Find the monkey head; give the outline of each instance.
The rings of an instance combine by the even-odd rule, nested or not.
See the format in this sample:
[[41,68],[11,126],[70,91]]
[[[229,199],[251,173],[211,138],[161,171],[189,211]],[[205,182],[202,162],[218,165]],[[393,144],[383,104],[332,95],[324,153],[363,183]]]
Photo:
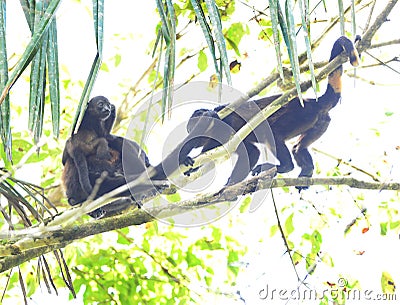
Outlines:
[[187,124],[187,130],[189,134],[190,134],[195,128],[197,132],[204,132],[209,129],[213,127],[215,120],[221,120],[218,115],[216,111],[207,109],[197,109],[192,115],[189,120]]
[[97,96],[93,98],[88,102],[87,110],[90,114],[99,119],[104,121],[108,119],[109,118],[112,111],[116,107],[112,104],[111,104],[107,98],[103,96]]

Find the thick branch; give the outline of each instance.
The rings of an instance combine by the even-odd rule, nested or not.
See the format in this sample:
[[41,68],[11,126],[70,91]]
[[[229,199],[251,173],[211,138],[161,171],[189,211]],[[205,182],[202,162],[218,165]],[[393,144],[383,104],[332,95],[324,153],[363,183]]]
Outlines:
[[265,173],[257,177],[255,177],[233,186],[226,187],[224,191],[214,194],[209,194],[195,199],[182,202],[179,205],[171,204],[167,206],[148,209],[147,211],[140,209],[131,210],[121,215],[77,225],[71,225],[65,228],[53,229],[47,233],[45,229],[41,231],[40,236],[35,233],[29,236],[29,230],[26,230],[27,236],[19,240],[9,240],[8,243],[0,247],[0,273],[31,259],[60,248],[64,247],[74,241],[93,235],[134,225],[140,225],[154,220],[155,218],[164,219],[192,210],[198,209],[221,202],[234,201],[240,196],[253,193],[255,189],[259,190],[271,188],[276,188],[294,186],[329,185],[346,185],[353,188],[376,190],[400,190],[400,183],[396,182],[390,183],[368,182],[359,180],[352,178],[278,178],[271,180],[270,173]]

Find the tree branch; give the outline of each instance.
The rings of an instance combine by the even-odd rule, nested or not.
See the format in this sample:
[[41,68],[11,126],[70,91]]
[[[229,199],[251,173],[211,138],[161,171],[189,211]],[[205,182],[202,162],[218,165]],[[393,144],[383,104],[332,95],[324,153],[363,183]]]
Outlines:
[[[229,202],[237,200],[241,196],[252,193],[259,190],[295,186],[329,185],[334,186],[345,185],[354,188],[374,190],[387,190],[396,191],[400,190],[400,182],[383,183],[362,181],[352,178],[343,178],[337,177],[333,178],[271,178],[271,172],[266,172],[257,177],[252,178],[235,185],[227,187],[224,190],[214,194],[209,194],[179,203],[161,207],[150,208],[146,210],[142,209],[133,209],[129,210],[123,214],[112,217],[89,222],[77,225],[73,224],[67,227],[63,228],[45,227],[41,230],[39,235],[35,228],[24,230],[25,237],[18,236],[18,231],[11,232],[7,232],[6,236],[2,236],[3,244],[0,248],[0,273],[5,271],[24,262],[57,249],[62,248],[76,240],[101,233],[134,225],[140,225],[158,219],[164,219],[190,211],[202,208],[222,202]],[[8,236],[8,240],[4,238]]]

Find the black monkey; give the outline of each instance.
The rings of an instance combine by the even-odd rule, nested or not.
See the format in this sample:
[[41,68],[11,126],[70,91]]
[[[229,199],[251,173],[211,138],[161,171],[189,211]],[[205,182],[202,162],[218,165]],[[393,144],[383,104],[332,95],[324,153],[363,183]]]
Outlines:
[[[87,161],[87,157],[94,154],[98,160],[105,160],[110,158],[108,143],[106,138],[109,134],[114,120],[111,114],[115,111],[115,107],[104,96],[98,96],[93,98],[89,101],[79,128],[76,134],[72,135],[67,141],[63,152],[62,161],[64,166],[63,179],[65,185],[67,196],[71,205],[77,204],[80,197],[86,197],[93,191],[93,186],[90,181]],[[112,171],[111,167],[109,170]]]
[[[284,173],[291,171],[294,167],[289,150],[285,143],[286,140],[299,136],[298,140],[292,150],[293,156],[301,170],[299,177],[311,177],[314,167],[312,158],[307,148],[326,131],[330,122],[329,112],[339,101],[341,97],[341,76],[344,69],[340,66],[329,74],[327,88],[324,94],[317,99],[304,99],[304,108],[300,104],[299,99],[295,98],[269,117],[267,121],[271,128],[276,147],[276,155],[280,163],[277,167],[277,172]],[[232,134],[241,128],[255,115],[261,110],[265,108],[282,95],[275,95],[254,101],[245,102],[234,111],[222,120],[218,117],[218,111],[222,109],[227,105],[217,107],[213,110],[201,109],[195,111],[189,121],[187,127],[189,135],[181,145],[172,154],[178,154],[179,164],[193,165],[194,161],[188,155],[193,148],[202,147],[202,153],[212,149],[226,142]],[[245,179],[250,171],[255,175],[274,166],[266,163],[254,167],[259,158],[260,152],[255,143],[264,143],[269,135],[263,136],[264,130],[270,130],[262,123],[251,133],[246,137],[236,151],[238,159],[227,184],[235,184]],[[358,54],[352,42],[342,35],[334,44],[331,52],[330,61],[345,51],[353,66],[358,66]],[[172,170],[164,174],[163,169],[168,162],[156,167],[158,176],[168,175]],[[186,171],[187,176],[198,168],[196,168]],[[222,131],[223,124],[231,128],[226,128]],[[196,137],[196,133],[203,135]],[[223,132],[227,133],[221,136]],[[212,124],[208,123],[212,120]]]
[[[115,119],[115,107],[103,95],[90,99],[81,124],[76,134],[71,137],[67,142],[63,154],[63,159],[64,169],[62,178],[69,204],[74,205],[81,203],[86,200],[92,191],[97,179],[101,176],[102,172],[107,172],[107,175],[102,182],[95,198],[99,197],[122,185],[126,184],[126,176],[133,179],[145,171],[150,164],[145,152],[141,149],[137,143],[124,138],[110,134],[111,129]],[[123,209],[127,207],[125,200],[116,200],[105,206],[90,213],[91,216],[97,218],[104,215],[106,212],[108,217],[115,212]],[[122,163],[122,153],[129,162],[129,166],[124,170]],[[120,195],[123,196],[131,196],[130,192],[128,191]],[[129,200],[127,204],[132,204],[132,200]]]

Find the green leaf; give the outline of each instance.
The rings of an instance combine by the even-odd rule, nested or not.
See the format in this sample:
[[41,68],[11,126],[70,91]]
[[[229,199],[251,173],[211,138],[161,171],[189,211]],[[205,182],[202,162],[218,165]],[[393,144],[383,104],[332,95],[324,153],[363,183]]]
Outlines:
[[100,69],[105,72],[110,72],[110,71],[107,64],[104,62],[102,62],[101,67]]
[[16,65],[12,72],[10,77],[7,82],[4,88],[0,97],[0,103],[2,103],[8,92],[12,86],[20,76],[27,67],[38,50],[43,37],[46,33],[51,21],[52,21],[59,4],[61,0],[52,0],[48,5],[46,10],[41,19],[39,24],[35,28],[35,30],[31,39],[22,56]]
[[[280,5],[278,1],[270,0],[269,0],[271,19],[272,30],[275,49],[276,57],[278,61],[278,66],[277,64],[278,71],[282,80],[284,79],[284,75],[283,71],[281,54],[280,45],[279,32],[278,28],[279,20],[279,5]],[[281,27],[284,37],[286,37],[283,26],[281,26]]]
[[[82,118],[85,110],[86,109],[86,104],[89,99],[90,94],[102,63],[102,48],[103,44],[104,24],[104,0],[93,0],[93,6],[94,28],[97,47],[97,51],[88,76],[84,86],[74,119],[71,126],[71,134],[75,133],[76,127]],[[83,104],[85,107],[82,108]]]
[[167,200],[172,203],[176,203],[181,201],[181,197],[179,193],[175,193],[173,194],[168,194],[166,197]]
[[166,0],[166,10],[164,5],[161,0],[156,0],[158,11],[161,19],[162,25],[162,31],[163,37],[166,43],[165,59],[164,68],[163,90],[162,95],[162,119],[163,121],[167,109],[170,111],[172,104],[173,91],[174,83],[176,52],[176,19],[174,7],[171,0]]
[[383,236],[387,235],[388,225],[388,223],[386,222],[382,222],[384,223],[380,223],[380,234]]
[[190,267],[201,266],[203,262],[194,255],[193,253],[189,252],[186,255],[186,260],[189,268]]
[[240,213],[243,213],[248,210],[249,207],[252,201],[252,198],[250,197],[246,197],[242,202],[239,209]]
[[229,264],[228,269],[228,270],[232,272],[236,278],[238,275],[240,270],[239,267],[234,266],[230,266]]
[[150,244],[148,240],[147,239],[143,239],[142,246],[142,247],[145,252],[149,252],[150,250]]
[[[0,134],[2,142],[3,150],[6,156],[1,159],[5,160],[12,161],[12,138],[10,124],[10,110],[9,93],[5,97],[3,102],[0,101]],[[6,4],[5,0],[1,0],[0,3],[0,92],[3,92],[5,88],[8,81],[8,63],[7,58],[6,35]]]
[[56,19],[54,18],[50,24],[48,37],[49,39],[47,54],[48,72],[49,84],[49,88],[51,107],[53,133],[57,138],[59,137],[60,117],[60,95],[59,74],[58,53],[57,30]]
[[[42,133],[43,124],[43,120],[46,77],[46,63],[48,39],[48,30],[43,35],[42,42],[33,58],[30,79],[30,86],[29,109],[28,128],[34,133],[34,143],[38,142]],[[37,1],[35,7],[35,14],[34,29],[40,25],[42,17],[46,9],[45,4],[41,1]]]
[[[310,19],[309,12],[308,1],[305,1],[303,5],[303,0],[299,0],[299,5],[301,16],[302,23],[302,27],[304,34],[304,38],[305,42],[309,68],[310,71],[312,87],[316,96],[317,96],[317,93],[318,89],[315,77],[314,66],[312,59],[312,51],[310,37],[309,24],[307,24],[306,20],[309,21]],[[296,57],[296,60],[298,60],[298,57]]]
[[381,279],[381,284],[382,292],[384,293],[391,294],[395,293],[395,288],[396,286],[394,281],[391,275],[387,272],[382,272]]
[[[220,56],[220,62],[222,70],[225,71],[225,75],[227,79],[227,83],[231,86],[231,78],[230,73],[228,56],[227,56],[225,40],[222,30],[221,18],[220,17],[219,12],[214,0],[205,0],[205,1],[211,22],[212,26],[212,31],[214,35],[215,41],[218,47],[219,52]],[[221,72],[222,75],[222,71]]]
[[124,235],[128,234],[129,232],[129,228],[122,228],[121,230],[120,228],[121,233],[124,233],[122,234],[118,234],[117,242],[118,244],[127,245],[131,244],[131,243],[127,238],[126,239]]
[[239,257],[238,252],[234,251],[229,251],[228,260],[228,264],[232,264],[237,262],[239,261]]
[[197,65],[200,71],[200,72],[204,72],[207,69],[208,65],[207,61],[207,57],[204,51],[202,50],[200,50],[198,57],[198,63]]
[[322,258],[321,259],[322,261],[330,267],[334,267],[334,262],[332,258],[329,254],[324,254]]
[[34,292],[35,292],[37,287],[37,283],[36,278],[32,272],[30,272],[26,274],[25,279],[27,290],[27,295],[28,297],[32,296]]
[[292,256],[293,261],[294,265],[295,265],[299,264],[302,260],[303,259],[302,255],[298,252],[294,252]]
[[390,228],[391,230],[395,229],[400,226],[400,221],[396,221],[394,222],[390,222]]
[[272,237],[277,233],[279,228],[278,225],[272,225],[270,229],[270,237]]
[[235,53],[240,57],[240,53],[238,47],[239,44],[244,35],[249,33],[249,31],[247,27],[245,31],[244,24],[240,23],[233,23],[226,32],[225,36],[228,42],[228,45],[235,50]]
[[286,219],[284,227],[286,237],[287,236],[289,235],[294,231],[293,220],[294,213],[293,213]]
[[213,242],[218,243],[221,241],[222,233],[223,233],[221,229],[214,227],[212,231]]
[[322,241],[322,236],[319,231],[315,230],[312,234],[310,239],[312,247],[311,252],[317,255],[320,250]]
[[[13,158],[15,163],[18,163],[26,154],[33,146],[33,144],[23,139],[16,139],[14,140],[13,151]],[[41,161],[48,157],[48,154],[43,152],[40,154],[34,154],[30,156],[26,162],[27,163],[33,163]]]
[[221,72],[219,68],[214,41],[210,26],[207,22],[207,19],[204,12],[202,8],[199,0],[191,0],[192,5],[198,21],[200,25],[207,43],[209,49],[212,56],[215,69],[218,79],[219,83],[220,82],[222,81],[221,76]]
[[300,78],[300,69],[298,59],[297,49],[296,34],[295,23],[293,14],[294,10],[293,4],[293,0],[287,0],[285,3],[285,7],[286,25],[288,37],[285,41],[287,46],[293,75],[294,81],[298,95],[299,100],[301,105],[304,106],[300,84],[301,83]]
[[120,54],[116,54],[114,58],[114,66],[117,67],[120,65],[122,59]]

